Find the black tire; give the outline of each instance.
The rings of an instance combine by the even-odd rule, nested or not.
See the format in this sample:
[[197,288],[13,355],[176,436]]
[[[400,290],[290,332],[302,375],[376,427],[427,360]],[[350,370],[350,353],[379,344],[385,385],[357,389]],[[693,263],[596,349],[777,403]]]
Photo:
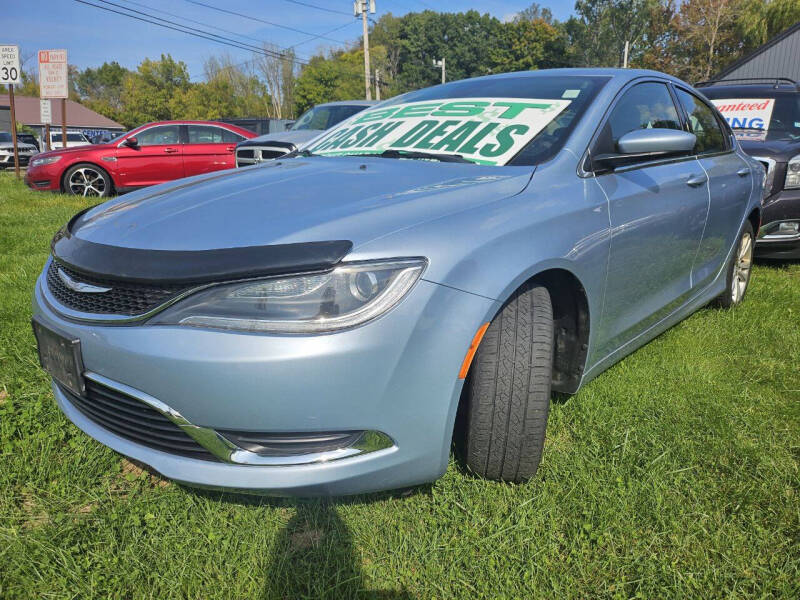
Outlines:
[[[724,292],[715,299],[715,304],[722,308],[730,308],[742,302],[749,286],[750,276],[752,266],[755,241],[753,225],[747,220],[739,233],[738,239],[726,270],[726,287]],[[738,286],[734,287],[734,278]]]
[[78,163],[67,170],[63,178],[63,191],[68,194],[95,197],[106,197],[110,196],[113,190],[113,186],[111,178],[105,170],[98,166],[90,163]]
[[525,481],[535,474],[541,458],[549,410],[554,346],[553,316],[550,296],[546,288],[529,283],[516,292],[490,324],[478,348],[466,384],[466,415],[464,452],[467,465],[477,475],[490,479],[517,482]]

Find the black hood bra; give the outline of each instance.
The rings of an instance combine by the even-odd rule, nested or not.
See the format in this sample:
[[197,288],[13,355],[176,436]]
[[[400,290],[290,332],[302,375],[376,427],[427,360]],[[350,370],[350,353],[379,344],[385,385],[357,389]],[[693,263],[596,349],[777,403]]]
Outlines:
[[353,243],[347,240],[340,240],[186,251],[129,248],[91,242],[78,238],[73,227],[78,220],[90,207],[74,216],[54,237],[51,243],[52,255],[56,261],[78,272],[102,278],[139,283],[202,283],[330,269],[340,262],[352,249]]

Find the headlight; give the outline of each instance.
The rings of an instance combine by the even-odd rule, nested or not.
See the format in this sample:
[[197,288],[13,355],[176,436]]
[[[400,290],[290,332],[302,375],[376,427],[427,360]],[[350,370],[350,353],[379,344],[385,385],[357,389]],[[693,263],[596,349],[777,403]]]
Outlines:
[[54,163],[62,159],[62,155],[57,155],[55,156],[44,157],[38,158],[34,158],[31,162],[32,167],[45,165]]
[[151,319],[148,323],[206,327],[258,332],[293,333],[329,332],[357,326],[384,314],[399,302],[420,278],[427,261],[420,258],[342,264],[329,272],[255,280],[214,286],[197,292]]
[[800,188],[800,155],[795,155],[788,163],[784,188]]

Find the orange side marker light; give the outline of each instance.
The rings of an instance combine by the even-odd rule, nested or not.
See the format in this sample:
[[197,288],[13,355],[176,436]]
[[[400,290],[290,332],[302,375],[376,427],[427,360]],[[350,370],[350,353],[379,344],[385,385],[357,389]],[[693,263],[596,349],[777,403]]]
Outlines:
[[462,364],[458,377],[460,379],[464,379],[467,375],[472,361],[482,339],[490,324],[489,321],[480,327],[473,338]]

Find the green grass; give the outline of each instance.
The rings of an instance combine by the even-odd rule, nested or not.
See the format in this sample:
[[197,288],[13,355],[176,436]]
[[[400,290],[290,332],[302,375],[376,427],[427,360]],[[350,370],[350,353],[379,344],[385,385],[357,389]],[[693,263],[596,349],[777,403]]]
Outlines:
[[757,265],[746,303],[732,311],[704,309],[600,376],[575,396],[553,406],[543,463],[535,480],[525,485],[507,485],[477,480],[452,463],[443,479],[407,494],[390,493],[327,501],[271,499],[195,491],[145,473],[79,431],[58,411],[37,360],[29,323],[31,289],[48,253],[50,236],[87,202],[27,190],[10,175],[0,174],[0,591],[0,598],[440,598],[631,598],[800,598],[800,264]]

